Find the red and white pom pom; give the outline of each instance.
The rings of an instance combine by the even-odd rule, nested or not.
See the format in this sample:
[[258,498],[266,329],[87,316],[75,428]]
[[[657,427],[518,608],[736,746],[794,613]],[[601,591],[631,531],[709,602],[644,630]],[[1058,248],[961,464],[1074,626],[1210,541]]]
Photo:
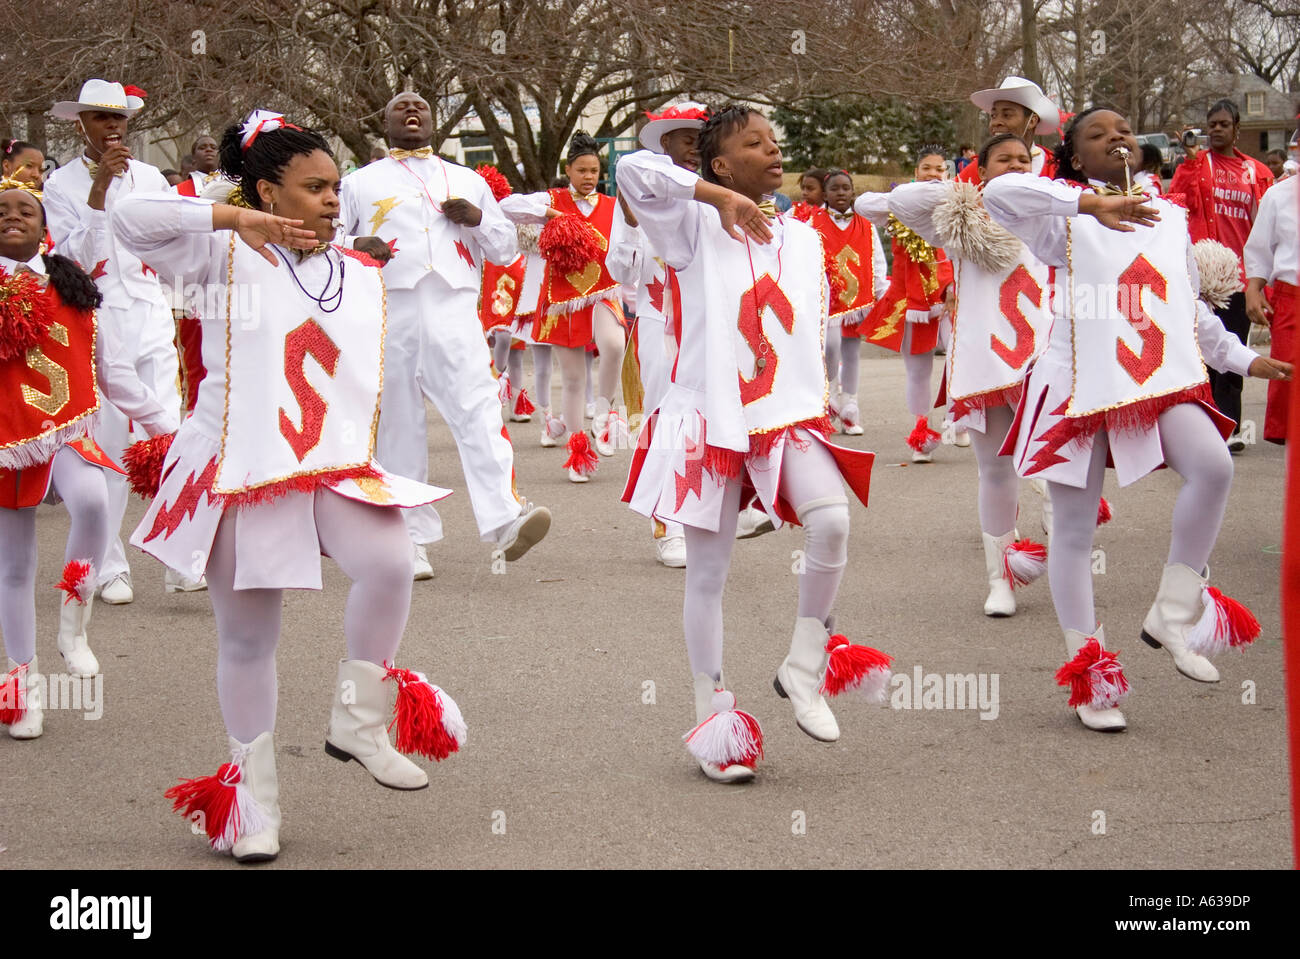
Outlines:
[[941,434],[929,427],[926,417],[922,416],[917,418],[916,424],[906,440],[907,445],[917,452],[924,454],[929,454],[940,445],[942,438]]
[[83,605],[88,602],[95,589],[93,564],[88,560],[72,560],[65,564],[61,579],[55,586],[66,593],[63,605],[76,601]]
[[847,691],[859,692],[872,702],[884,702],[890,681],[892,657],[869,646],[853,644],[842,634],[834,634],[829,637],[825,649],[829,656],[820,691],[823,695],[836,696]]
[[498,379],[498,394],[500,403],[505,404],[509,402],[513,395],[510,380],[507,373],[501,373]]
[[522,388],[518,393],[515,405],[514,412],[516,416],[532,415],[536,409],[534,405],[528,397],[526,388]]
[[571,435],[567,445],[567,449],[570,455],[563,464],[565,468],[571,468],[581,475],[587,476],[596,472],[599,462],[596,452],[591,448],[586,432],[576,432]]
[[761,728],[755,717],[736,708],[736,698],[728,690],[716,690],[711,701],[712,714],[683,736],[688,750],[697,760],[721,768],[733,765],[740,765],[752,768],[763,755],[763,738]]
[[1126,697],[1129,687],[1116,654],[1103,649],[1096,639],[1090,637],[1074,657],[1057,671],[1056,678],[1058,685],[1070,687],[1070,692],[1069,707],[1087,706],[1098,709],[1114,706]]
[[388,728],[396,727],[395,745],[399,752],[420,755],[438,761],[445,759],[460,749],[467,739],[467,726],[457,704],[444,690],[428,681],[423,673],[389,666],[386,679],[392,679],[399,685],[394,708],[394,718]]
[[228,852],[241,837],[255,834],[267,829],[270,817],[245,784],[241,766],[231,761],[222,765],[216,775],[184,780],[164,792],[165,798],[173,799],[173,809],[192,822],[197,814],[214,850]]
[[1230,648],[1240,648],[1250,644],[1259,636],[1261,629],[1259,622],[1244,604],[1222,594],[1216,587],[1205,586],[1202,591],[1205,607],[1201,616],[1186,634],[1186,645],[1188,649],[1203,656],[1212,657]]
[[134,443],[124,451],[122,459],[132,491],[143,498],[151,500],[156,496],[161,482],[162,469],[175,436],[175,433],[162,434]]
[[20,358],[45,338],[54,319],[52,300],[44,295],[37,276],[29,271],[11,275],[0,267],[0,361]]
[[1023,539],[1009,543],[1004,552],[1004,573],[1012,588],[1028,585],[1043,575],[1047,568],[1047,550],[1045,546],[1029,539]]
[[800,200],[793,204],[790,212],[795,219],[801,222],[809,222],[816,212],[817,208]]
[[504,198],[511,195],[513,191],[506,177],[494,166],[486,164],[481,164],[474,169],[487,183],[494,197],[498,202]]
[[549,219],[540,234],[538,244],[540,252],[561,275],[583,271],[589,263],[598,259],[601,252],[594,229],[582,218],[569,213]]
[[26,714],[26,693],[28,664],[22,664],[0,677],[0,725],[11,725],[20,721]]
[[1105,497],[1101,497],[1099,501],[1097,520],[1097,525],[1099,526],[1110,522],[1113,517],[1113,512],[1110,504]]

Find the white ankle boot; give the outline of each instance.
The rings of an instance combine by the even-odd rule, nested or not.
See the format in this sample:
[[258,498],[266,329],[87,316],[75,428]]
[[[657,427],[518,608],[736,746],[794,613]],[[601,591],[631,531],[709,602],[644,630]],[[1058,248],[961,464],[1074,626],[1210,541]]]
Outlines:
[[100,666],[88,644],[87,627],[91,617],[93,598],[91,594],[84,603],[75,598],[71,598],[61,606],[57,646],[65,660],[68,671],[72,676],[83,677],[96,676],[100,671]]
[[325,746],[327,754],[343,761],[354,759],[361,763],[379,783],[390,788],[405,790],[423,789],[429,784],[424,770],[398,752],[389,741],[387,728],[390,712],[388,707],[390,687],[384,684],[387,669],[366,661],[340,661],[333,706]]
[[1015,530],[997,537],[982,532],[989,592],[984,607],[984,615],[992,617],[1008,617],[1014,615],[1017,608],[1012,584],[1006,573],[1005,562],[1006,549],[1017,539]]
[[836,720],[820,691],[829,656],[825,648],[830,634],[825,624],[811,616],[797,619],[789,653],[777,671],[773,686],[780,697],[789,699],[794,709],[796,722],[800,729],[817,741],[830,742],[838,740],[840,733]]
[[272,732],[266,731],[255,738],[252,743],[246,745],[233,738],[228,739],[232,755],[242,759],[241,767],[242,781],[258,804],[263,817],[262,828],[253,833],[241,835],[234,843],[231,850],[233,857],[240,863],[253,863],[273,860],[278,856],[279,848],[278,836],[281,823],[281,812],[278,803],[278,781]]
[[1105,732],[1118,732],[1126,730],[1126,720],[1116,704],[1127,695],[1128,685],[1122,673],[1122,667],[1112,654],[1105,652],[1103,628],[1099,625],[1091,637],[1073,629],[1065,631],[1067,662],[1056,674],[1058,685],[1069,686],[1071,690],[1070,704],[1075,707],[1079,719],[1089,729]]
[[856,395],[850,394],[843,394],[840,398],[841,402],[839,415],[841,423],[842,432],[846,435],[862,436],[864,432],[861,422],[861,417]]
[[541,420],[543,424],[543,429],[540,435],[540,446],[547,448],[555,448],[567,433],[567,428],[562,419],[553,416],[550,407],[541,408]]
[[[24,709],[23,715],[8,726],[8,732],[11,738],[19,740],[35,739],[43,734],[43,720],[42,681],[37,657],[33,656],[25,668],[11,659],[8,660],[8,670],[11,675],[17,670],[22,670],[15,677],[15,682],[22,685],[23,696],[21,701]],[[17,708],[18,702],[0,702],[0,707],[11,709]],[[16,685],[11,694],[17,697],[18,689]]]
[[[756,776],[753,764],[762,751],[761,729],[754,740],[750,741],[748,720],[753,718],[735,709],[736,702],[733,694],[726,690],[722,679],[715,680],[703,672],[694,676],[696,726],[684,736],[689,749],[706,776],[713,781],[731,783],[752,781]],[[752,728],[757,730],[757,721],[753,720]]]
[[1186,641],[1188,632],[1198,623],[1204,610],[1204,587],[1207,580],[1189,567],[1181,564],[1165,565],[1156,598],[1143,623],[1141,638],[1153,648],[1164,648],[1171,656],[1178,671],[1189,678],[1202,682],[1217,682],[1221,678],[1217,668],[1205,657],[1188,649]]

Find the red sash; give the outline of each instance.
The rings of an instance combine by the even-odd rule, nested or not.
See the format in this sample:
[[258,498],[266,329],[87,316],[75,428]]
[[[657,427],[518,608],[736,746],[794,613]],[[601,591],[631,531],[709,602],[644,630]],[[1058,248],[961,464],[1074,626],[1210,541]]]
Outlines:
[[874,302],[873,256],[875,239],[873,227],[865,217],[855,215],[848,229],[840,230],[826,210],[822,208],[814,214],[810,223],[821,234],[824,250],[843,282],[843,291],[829,305],[829,317],[834,320],[846,314],[853,314],[854,321],[865,315]]
[[586,220],[599,234],[602,253],[599,259],[591,262],[581,271],[560,276],[547,263],[546,278],[546,298],[549,313],[564,313],[573,312],[598,301],[608,291],[618,284],[609,274],[605,261],[612,229],[616,200],[598,193],[595,198],[596,204],[589,216],[583,214],[568,189],[554,189],[550,191],[553,207],[563,213],[573,214]]
[[53,287],[48,285],[40,295],[50,299],[54,320],[42,341],[26,351],[25,355],[0,362],[0,466],[15,468],[47,462],[59,447],[87,433],[91,418],[99,408],[95,375],[96,318],[93,311],[76,310],[66,305]]
[[523,287],[526,261],[526,256],[520,255],[509,266],[502,266],[485,260],[483,265],[478,306],[478,314],[485,332],[501,328],[507,328],[512,325],[519,307],[519,298]]

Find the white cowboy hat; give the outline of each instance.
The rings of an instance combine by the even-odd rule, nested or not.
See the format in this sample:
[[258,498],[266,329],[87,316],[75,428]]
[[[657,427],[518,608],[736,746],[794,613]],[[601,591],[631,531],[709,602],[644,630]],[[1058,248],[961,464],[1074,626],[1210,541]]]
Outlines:
[[666,152],[662,144],[662,137],[667,133],[680,129],[701,129],[708,116],[708,109],[703,103],[688,102],[669,107],[659,114],[647,113],[649,121],[640,131],[639,138],[642,145],[654,153],[662,155]]
[[996,101],[1009,101],[1023,106],[1038,116],[1040,121],[1037,127],[1037,135],[1045,135],[1060,131],[1060,119],[1058,107],[1046,96],[1038,85],[1027,79],[1015,76],[1007,76],[998,87],[975,92],[970,97],[971,102],[986,113],[990,113]]
[[90,79],[83,84],[77,101],[57,101],[49,111],[54,117],[66,120],[77,120],[79,113],[97,111],[121,114],[130,118],[144,106],[144,91],[132,86],[125,87],[121,84],[100,79]]

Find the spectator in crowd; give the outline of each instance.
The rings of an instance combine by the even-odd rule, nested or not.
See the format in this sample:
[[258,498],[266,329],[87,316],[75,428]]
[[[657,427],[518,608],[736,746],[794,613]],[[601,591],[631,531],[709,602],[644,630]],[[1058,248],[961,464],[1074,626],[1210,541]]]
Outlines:
[[1286,152],[1278,148],[1267,152],[1264,160],[1265,164],[1272,173],[1275,181],[1281,179],[1284,175],[1284,168],[1287,157]]
[[161,171],[163,175],[167,180],[170,186],[175,187],[186,179],[176,170],[171,168],[166,168]]
[[386,148],[382,145],[375,145],[370,152],[369,162],[372,163],[386,158],[388,154]]
[[[1216,240],[1233,250],[1239,261],[1264,193],[1274,182],[1273,174],[1265,165],[1241,152],[1235,146],[1239,131],[1239,112],[1232,100],[1222,99],[1212,104],[1207,113],[1208,149],[1200,150],[1176,171],[1169,189],[1170,194],[1183,196],[1188,210],[1188,228],[1193,242],[1208,238]],[[1227,441],[1230,451],[1237,455],[1245,449],[1245,443],[1240,434],[1242,377],[1235,373],[1210,370],[1210,378],[1215,403],[1220,411],[1237,423],[1237,428]],[[1227,329],[1245,343],[1249,327],[1244,291],[1233,295],[1225,307],[1215,311]],[[1243,287],[1246,278],[1242,266]]]
[[977,156],[976,151],[970,145],[962,144],[959,150],[959,155],[955,162],[956,172],[960,173],[968,165],[974,161]]

